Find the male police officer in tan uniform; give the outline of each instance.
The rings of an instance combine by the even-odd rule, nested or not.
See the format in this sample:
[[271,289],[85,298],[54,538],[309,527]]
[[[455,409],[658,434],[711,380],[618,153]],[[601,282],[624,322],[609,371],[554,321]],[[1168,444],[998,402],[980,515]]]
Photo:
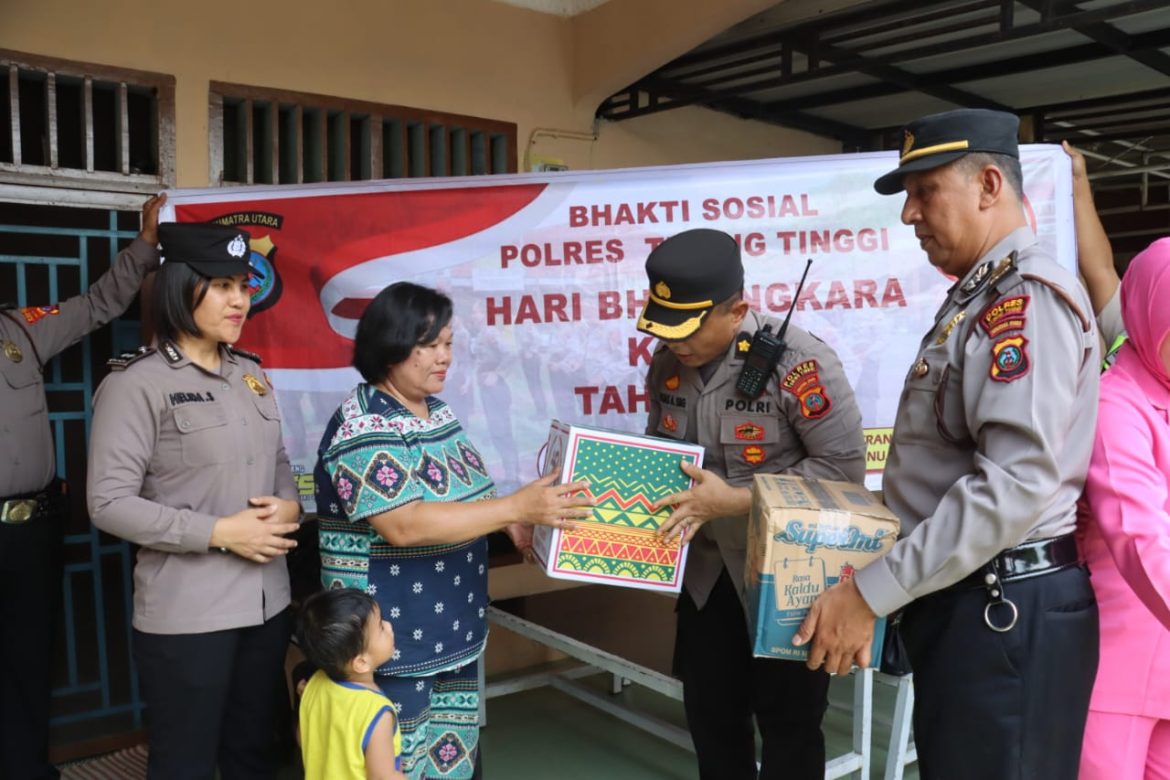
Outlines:
[[1076,777],[1084,722],[1097,663],[1098,633],[1096,602],[1072,536],[1076,504],[1087,470],[1096,419],[1098,348],[1087,297],[1075,278],[1038,248],[1023,211],[1015,115],[984,110],[960,110],[919,119],[907,126],[900,167],[875,182],[879,194],[907,193],[901,218],[913,228],[931,264],[956,279],[907,373],[884,477],[885,502],[901,518],[903,534],[889,555],[860,570],[852,580],[821,595],[800,632],[813,639],[808,665],[843,671],[853,658],[865,662],[874,617],[905,608],[900,625],[916,680],[915,734],[922,777],[950,780],[1005,778],[1057,780]]
[[695,229],[670,237],[652,252],[646,264],[651,294],[636,327],[664,342],[654,354],[647,378],[650,406],[647,433],[704,445],[706,469],[684,468],[697,481],[692,489],[664,498],[658,505],[678,505],[662,533],[681,532],[691,543],[679,604],[674,669],[684,684],[685,708],[703,780],[738,780],[757,777],[752,714],[764,739],[761,778],[824,778],[825,748],[820,726],[827,704],[828,675],[794,662],[753,658],[743,604],[743,586],[751,480],[755,473],[786,473],[826,479],[860,481],[864,475],[864,443],[860,414],[838,358],[830,347],[796,326],[786,332],[787,349],[766,377],[763,393],[754,398],[735,389],[754,334],[767,325],[776,334],[780,321],[754,313],[743,298],[743,271],[739,248],[729,235],[715,230]]
[[158,266],[157,236],[158,212],[166,198],[158,195],[143,206],[141,234],[115,258],[110,270],[82,294],[50,306],[0,307],[0,473],[0,627],[0,726],[0,780],[27,780],[58,776],[47,760],[53,626],[55,622],[62,577],[61,558],[66,508],[60,483],[55,478],[55,460],[42,372],[50,359],[123,312],[133,300],[146,274]]

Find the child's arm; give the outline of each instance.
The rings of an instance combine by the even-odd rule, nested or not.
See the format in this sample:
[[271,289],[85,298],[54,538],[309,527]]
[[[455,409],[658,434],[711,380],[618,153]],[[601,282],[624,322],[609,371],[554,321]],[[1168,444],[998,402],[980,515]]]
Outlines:
[[396,757],[394,743],[394,736],[396,728],[396,718],[393,711],[388,707],[380,713],[368,734],[368,739],[364,749],[367,780],[406,780],[406,775],[396,769]]

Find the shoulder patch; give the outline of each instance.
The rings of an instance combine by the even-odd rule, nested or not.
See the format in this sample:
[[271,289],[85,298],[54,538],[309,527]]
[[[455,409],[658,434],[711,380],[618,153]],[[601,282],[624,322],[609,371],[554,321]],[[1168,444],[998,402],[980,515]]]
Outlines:
[[28,324],[35,324],[40,320],[47,316],[55,316],[59,314],[59,306],[55,304],[50,306],[45,306],[27,307],[20,309],[20,312]]
[[984,309],[979,318],[979,326],[992,338],[997,338],[1003,334],[1011,331],[1024,329],[1026,322],[1026,313],[1031,297],[1027,295],[1021,295],[1001,299],[994,302]]
[[121,371],[144,358],[155,353],[157,350],[152,347],[143,346],[134,351],[124,352],[120,356],[107,360],[107,364],[113,371]]
[[794,395],[798,398],[802,416],[809,419],[818,419],[824,417],[830,411],[832,403],[819,377],[819,367],[815,359],[803,361],[795,366],[785,375],[780,384],[781,389]]
[[230,344],[227,348],[229,352],[237,356],[248,359],[259,365],[262,361],[258,354],[235,347]]
[[809,359],[795,365],[784,377],[781,382],[781,389],[799,396],[810,385],[819,384],[819,368],[816,359]]
[[1007,383],[1025,376],[1030,371],[1030,363],[1026,350],[1028,340],[1022,335],[1003,337],[992,345],[992,360],[989,371],[990,379],[997,381]]

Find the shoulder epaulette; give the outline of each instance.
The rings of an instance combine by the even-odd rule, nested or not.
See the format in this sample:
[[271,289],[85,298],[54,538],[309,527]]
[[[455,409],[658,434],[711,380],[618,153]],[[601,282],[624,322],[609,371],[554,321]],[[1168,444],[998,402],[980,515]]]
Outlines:
[[258,354],[229,345],[228,344],[227,350],[231,353],[239,357],[242,357],[251,360],[257,364],[261,364],[261,358]]
[[121,353],[118,357],[112,358],[107,361],[107,365],[114,371],[122,371],[134,363],[152,354],[156,351],[153,347],[141,346],[136,350]]
[[1014,250],[1010,255],[999,262],[988,278],[987,287],[997,292],[1002,293],[1021,283],[1021,279],[1017,259],[1017,254]]

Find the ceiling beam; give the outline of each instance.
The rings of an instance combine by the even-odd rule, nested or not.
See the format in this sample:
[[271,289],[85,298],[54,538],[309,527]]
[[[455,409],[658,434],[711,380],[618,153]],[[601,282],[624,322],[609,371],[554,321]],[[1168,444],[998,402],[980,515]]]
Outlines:
[[[776,45],[786,39],[801,40],[821,39],[823,32],[838,26],[861,24],[873,19],[887,19],[891,13],[906,11],[911,21],[937,7],[944,5],[944,1],[892,0],[851,13],[847,11],[824,18],[716,47],[691,52],[668,63],[661,70],[666,70],[730,56],[758,46]],[[1110,21],[1154,10],[1165,10],[1165,0],[1129,0],[1112,6],[1043,17],[1039,22],[1005,29],[1001,26],[1000,31],[898,53],[879,60],[889,63],[958,51],[1072,28],[1076,26]]]
[[[924,78],[944,84],[961,84],[968,81],[1011,76],[1048,68],[1062,67],[1114,56],[1114,51],[1099,43],[1088,43],[1069,48],[1020,56],[1009,59],[920,74]],[[899,86],[887,82],[812,94],[795,98],[767,103],[768,107],[777,110],[805,111],[809,109],[899,94],[907,90]],[[1135,51],[1170,46],[1170,28],[1131,37]]]
[[[1071,28],[1077,32],[1107,47],[1118,54],[1123,55],[1164,75],[1170,75],[1170,57],[1161,51],[1145,49],[1134,45],[1134,37],[1103,21],[1072,23]],[[1022,4],[1039,12],[1043,13],[1048,0],[1017,0]]]
[[[1024,70],[1033,70],[1083,62],[1116,55],[1115,50],[1100,43],[1088,43],[1066,49],[1032,55],[1024,55],[1016,58],[921,75],[945,83],[960,83],[966,81],[1009,75]],[[822,65],[813,71],[775,75],[775,68],[763,68],[726,74],[723,78],[706,81],[701,85],[712,89],[722,81],[737,81],[759,75],[767,78],[740,84],[720,91],[740,95],[797,84],[850,72],[850,68],[843,65]],[[1143,52],[1170,46],[1170,28],[1130,36],[1130,51]],[[792,100],[807,103],[803,106],[793,106],[797,110],[848,101],[850,93],[855,87],[829,93],[815,94]],[[937,54],[933,46],[928,50],[920,49],[903,51],[892,57],[870,58],[872,62],[891,64],[912,61]],[[878,97],[906,90],[892,86],[884,90],[875,90],[875,86],[860,89],[874,89],[871,96]],[[689,78],[692,74],[677,74],[671,69],[664,68],[660,73],[672,78]],[[716,73],[715,67],[699,71],[705,75]],[[956,41],[949,44],[952,48],[966,41]]]
[[856,71],[888,83],[896,84],[907,90],[918,92],[964,107],[985,108],[1003,111],[1012,111],[1011,107],[972,92],[953,87],[887,64],[868,59],[849,50],[823,43],[815,44],[806,51],[806,55],[823,57],[839,65],[843,64]]
[[734,97],[725,97],[716,92],[663,79],[646,79],[639,83],[651,96],[651,103],[647,106],[638,106],[622,112],[599,114],[612,121],[619,121],[675,108],[674,102],[681,101],[686,104],[696,103],[744,118],[754,119],[837,139],[848,146],[856,148],[868,148],[873,136],[868,130],[854,125],[795,112],[776,112],[768,110],[758,102]]

